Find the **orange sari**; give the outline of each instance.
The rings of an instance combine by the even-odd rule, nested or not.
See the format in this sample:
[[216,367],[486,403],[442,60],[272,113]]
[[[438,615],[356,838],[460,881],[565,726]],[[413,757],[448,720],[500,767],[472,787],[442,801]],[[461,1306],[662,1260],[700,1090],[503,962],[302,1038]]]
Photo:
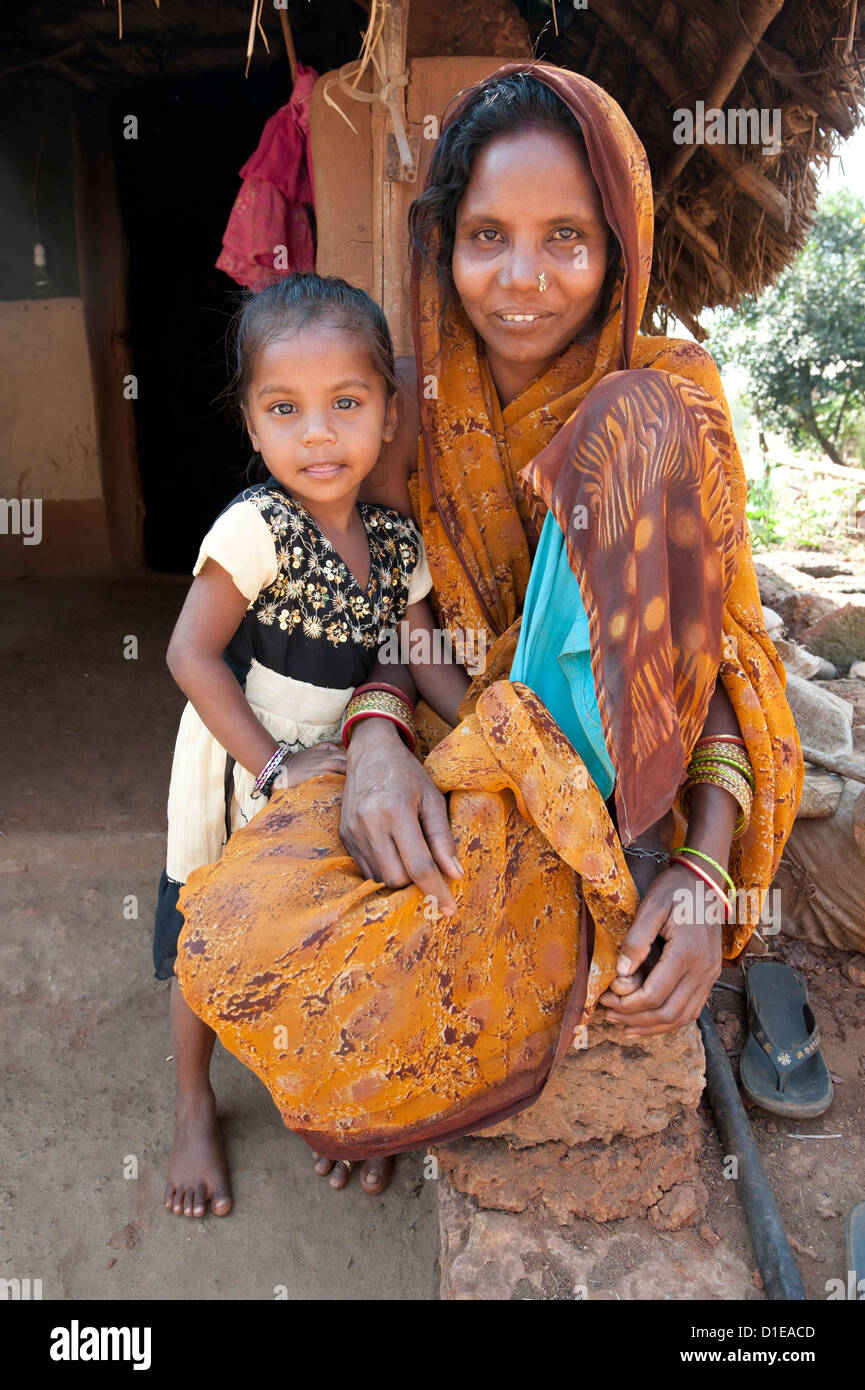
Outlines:
[[[623,272],[609,318],[593,342],[571,347],[502,412],[477,342],[460,308],[442,306],[433,269],[416,263],[412,282],[420,379],[436,377],[436,398],[421,400],[423,438],[414,496],[444,626],[487,632],[487,668],[467,692],[455,730],[421,707],[426,771],[445,795],[465,877],[451,886],[459,911],[443,920],[413,885],[396,891],[365,879],[338,839],[342,776],[329,773],[283,793],[230,841],[219,863],[193,873],[179,901],[186,920],[175,969],[184,997],[221,1038],[268,1086],[286,1124],[332,1158],[391,1153],[482,1128],[536,1100],[556,1059],[615,975],[615,958],[638,904],[616,829],[581,760],[536,695],[508,679],[535,545],[546,508],[557,515],[589,620],[593,670],[608,750],[616,768],[616,814],[626,842],[671,806],[719,674],[734,705],[756,776],[750,829],[734,846],[730,872],[762,902],[793,822],[801,788],[802,758],[784,690],[784,670],[764,630],[745,517],[745,481],[717,371],[697,345],[637,336],[651,261],[652,199],[645,154],[621,110],[599,87],[577,75],[536,63],[532,68],[578,115],[611,228],[622,247]],[[753,916],[724,929],[724,956],[738,955],[752,931]],[[588,532],[569,526],[577,504],[595,520]]]

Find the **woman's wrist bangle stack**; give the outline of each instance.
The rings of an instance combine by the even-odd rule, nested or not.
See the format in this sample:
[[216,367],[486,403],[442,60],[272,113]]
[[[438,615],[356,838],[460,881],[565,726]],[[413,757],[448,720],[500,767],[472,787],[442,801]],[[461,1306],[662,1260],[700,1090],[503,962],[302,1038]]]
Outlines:
[[694,855],[715,868],[729,886],[732,893],[735,894],[735,884],[726,869],[710,856],[701,851],[688,846],[682,846],[671,855],[670,862],[684,865],[714,891],[724,904],[726,921],[730,921],[734,915],[735,907],[733,899],[710,876],[707,872],[691,859],[685,856]]
[[341,728],[341,737],[344,747],[349,748],[352,728],[360,719],[371,717],[381,717],[395,723],[410,750],[414,751],[416,740],[416,731],[414,719],[414,705],[408,696],[397,687],[378,682],[363,685],[356,688],[346,707]]
[[252,799],[257,799],[263,795],[269,796],[272,790],[273,783],[283,763],[290,755],[288,744],[280,739],[277,749],[262,769],[255,781],[251,794]]
[[743,834],[750,821],[755,781],[744,740],[732,735],[711,735],[698,740],[687,768],[687,779],[679,793],[678,802],[680,810],[685,819],[689,818],[690,793],[694,786],[704,783],[721,787],[734,797],[741,809],[734,828],[734,839]]

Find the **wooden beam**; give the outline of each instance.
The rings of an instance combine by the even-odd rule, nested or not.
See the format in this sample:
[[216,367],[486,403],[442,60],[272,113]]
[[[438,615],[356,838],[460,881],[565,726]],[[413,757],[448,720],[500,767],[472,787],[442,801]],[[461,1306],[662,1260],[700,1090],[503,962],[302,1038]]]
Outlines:
[[[722,45],[723,56],[713,79],[702,95],[706,109],[720,108],[731,92],[765,31],[783,7],[784,0],[753,0],[742,19],[739,30],[726,46]],[[694,153],[696,145],[682,145],[662,172],[659,182],[661,191],[668,190]]]
[[[661,43],[668,47],[673,44],[681,19],[681,12],[675,0],[662,0],[651,30]],[[628,105],[628,118],[636,130],[649,101],[655,92],[655,83],[646,69],[642,68],[638,77],[633,96]]]
[[637,19],[632,8],[621,0],[592,0],[592,10],[632,51],[639,62],[655,79],[656,83],[671,101],[681,98],[693,91],[693,84],[681,76],[669,53],[649,27]]
[[717,283],[721,294],[727,297],[732,297],[732,285],[729,274],[721,256],[720,249],[714,239],[709,236],[678,203],[674,203],[671,210],[671,217],[680,229],[692,252],[701,251],[708,264],[708,272]]
[[[761,39],[755,51],[769,75],[845,136],[851,135],[855,124],[848,108],[833,95],[814,92],[808,85],[791,56]],[[720,5],[714,0],[671,0],[683,15],[693,15],[712,26],[723,39],[730,37],[737,26],[734,9]]]
[[[403,319],[408,310],[404,292],[402,268],[391,249],[398,244],[403,210],[398,188],[388,173],[388,135],[391,131],[391,118],[386,106],[380,101],[372,105],[373,195],[373,216],[372,245],[374,292],[388,320],[395,339],[402,340]],[[405,71],[409,0],[381,0],[385,7],[384,26],[375,55],[388,79],[396,78]],[[395,100],[405,124],[405,88],[398,90]],[[374,86],[379,86],[378,76],[374,77]]]
[[813,91],[802,78],[794,61],[785,53],[762,41],[757,47],[758,56],[764,61],[768,73],[817,114],[821,116],[844,136],[849,136],[855,128],[854,118],[847,107],[834,94],[819,94]]
[[[752,164],[741,163],[727,146],[709,144],[701,146],[683,146],[684,157],[679,168],[670,173],[680,158],[679,154],[656,179],[655,211],[659,213],[668,200],[671,182],[697,148],[703,148],[709,157],[721,166],[736,185],[763,209],[769,219],[785,231],[789,228],[790,204],[783,193]],[[687,95],[694,96],[695,83],[683,79],[654,34],[644,25],[635,25],[632,11],[620,0],[593,0],[594,11],[634,52],[672,103]],[[761,0],[764,5],[770,4],[779,9],[784,0]],[[717,90],[714,83],[710,91]]]

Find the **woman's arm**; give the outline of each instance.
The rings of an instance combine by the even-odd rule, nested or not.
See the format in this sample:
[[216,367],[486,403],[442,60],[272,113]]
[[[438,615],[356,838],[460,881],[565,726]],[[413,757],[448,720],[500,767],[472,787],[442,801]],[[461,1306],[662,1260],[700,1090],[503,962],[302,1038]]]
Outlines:
[[[361,719],[352,729],[340,823],[340,838],[365,875],[395,889],[414,882],[424,894],[435,898],[448,915],[457,907],[444,880],[462,875],[448,821],[447,802],[403,741],[395,725],[384,718]],[[403,358],[396,363],[400,386],[396,434],[392,442],[383,448],[381,461],[360,491],[362,499],[391,506],[411,517],[407,479],[417,466],[418,414],[414,358]],[[415,700],[419,691],[407,666],[377,662],[367,679],[396,685]]]
[[237,588],[226,571],[212,559],[208,559],[190,589],[169,643],[167,663],[172,675],[212,734],[234,759],[254,776],[258,774],[278,747],[277,742],[255,717],[237,680],[224,660],[222,653],[237,629],[248,607],[248,600]]
[[[472,680],[455,658],[459,655],[447,641],[447,633],[436,627],[434,614],[427,599],[424,598],[406,608],[404,620],[407,624],[408,634],[409,669],[419,693],[434,711],[454,727],[459,721],[458,708]],[[445,660],[437,660],[437,656],[443,656]]]
[[[721,969],[721,922],[699,920],[707,915],[712,890],[708,890],[703,915],[696,910],[701,899],[695,875],[682,865],[672,864],[655,878],[647,892],[621,948],[618,966],[621,975],[629,975],[642,965],[656,939],[666,942],[660,956],[640,988],[624,995],[609,989],[599,1001],[606,1009],[609,1020],[623,1024],[629,1035],[653,1035],[668,1032],[696,1019]],[[727,869],[735,822],[740,808],[734,797],[721,787],[703,783],[691,789],[686,844],[707,854]],[[741,733],[730,701],[719,679],[710,704],[702,735]],[[700,859],[699,866],[725,891],[723,879],[711,866]],[[649,848],[665,848],[651,832],[639,842]],[[681,905],[690,904],[691,910],[683,915]]]

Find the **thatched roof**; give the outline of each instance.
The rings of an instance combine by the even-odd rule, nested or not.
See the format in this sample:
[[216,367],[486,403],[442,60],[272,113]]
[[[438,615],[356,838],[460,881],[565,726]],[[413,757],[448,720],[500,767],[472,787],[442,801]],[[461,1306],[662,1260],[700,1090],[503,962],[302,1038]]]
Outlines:
[[[593,78],[620,101],[645,146],[651,166],[656,200],[655,257],[649,311],[667,307],[692,328],[702,308],[735,304],[743,292],[756,293],[771,284],[804,243],[814,215],[817,170],[860,121],[863,96],[862,63],[865,53],[865,7],[852,0],[615,0],[592,0],[585,11],[571,9],[566,29],[562,23],[566,6],[558,4],[559,35],[550,23],[539,43],[542,55]],[[674,110],[694,107],[700,99],[708,108],[780,110],[781,148],[777,154],[762,154],[760,146],[674,144]]]
[[[566,0],[532,0],[411,0],[408,57],[430,52],[493,53],[516,57],[532,52],[592,77],[621,103],[646,147],[656,191],[656,243],[649,315],[670,311],[699,333],[698,316],[705,307],[735,304],[743,292],[758,292],[772,282],[804,243],[814,212],[818,169],[862,118],[865,5],[851,0],[589,0],[584,10]],[[8,58],[0,76],[47,70],[85,89],[127,88],[141,79],[244,66],[255,0],[160,0],[127,0],[123,8],[124,38],[118,39],[118,0],[60,8],[48,0],[0,1]],[[357,52],[369,0],[288,0],[288,13],[300,56],[322,68],[342,64]],[[698,101],[711,108],[780,112],[781,142],[777,153],[763,153],[760,145],[674,143],[675,111],[695,108]],[[279,23],[270,6],[260,14],[270,41],[269,54],[257,37],[254,64],[286,62]]]

